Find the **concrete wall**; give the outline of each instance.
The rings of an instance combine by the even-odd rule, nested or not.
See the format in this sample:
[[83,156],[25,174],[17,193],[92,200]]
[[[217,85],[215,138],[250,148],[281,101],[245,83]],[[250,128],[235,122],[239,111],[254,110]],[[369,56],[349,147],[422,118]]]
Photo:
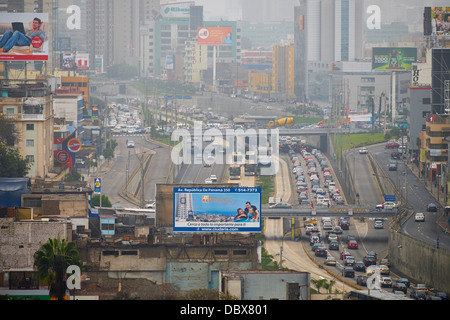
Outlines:
[[414,275],[414,279],[420,283],[423,283],[437,291],[441,291],[450,292],[450,252],[429,245],[400,232],[396,232],[396,230],[390,229],[389,236],[389,257],[393,266],[401,272],[407,275]]
[[11,218],[2,218],[0,221],[0,269],[5,271],[13,269],[16,270],[32,270],[34,261],[33,255],[39,249],[41,245],[47,242],[49,238],[57,238],[71,240],[71,230],[68,230],[68,223],[61,221],[24,221],[16,222]]

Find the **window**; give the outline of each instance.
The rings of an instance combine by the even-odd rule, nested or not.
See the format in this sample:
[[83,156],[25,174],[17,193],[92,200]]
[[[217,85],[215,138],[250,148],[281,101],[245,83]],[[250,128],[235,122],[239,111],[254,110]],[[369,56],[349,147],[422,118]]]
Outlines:
[[428,104],[426,105],[431,104],[431,98],[423,98],[423,102],[421,103],[426,104]]
[[29,131],[33,131],[34,129],[34,124],[26,124],[26,130]]
[[34,145],[34,140],[32,139],[27,139],[26,142],[26,146],[29,147],[33,147]]
[[6,114],[15,114],[15,112],[14,108],[6,108]]
[[34,163],[34,155],[27,155],[26,157],[26,161],[27,159],[29,163]]

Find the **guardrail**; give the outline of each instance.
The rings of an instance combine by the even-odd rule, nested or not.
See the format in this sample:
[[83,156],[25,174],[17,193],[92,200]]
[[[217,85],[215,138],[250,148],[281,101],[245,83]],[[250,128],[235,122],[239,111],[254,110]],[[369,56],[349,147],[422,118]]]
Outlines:
[[310,216],[328,216],[333,217],[346,216],[350,216],[358,218],[383,217],[383,218],[390,217],[395,217],[398,213],[396,209],[391,210],[385,209],[377,209],[373,207],[349,206],[344,206],[340,207],[320,208],[312,209],[314,208],[301,208],[283,209],[279,209],[261,208],[261,216],[271,218],[287,217]]

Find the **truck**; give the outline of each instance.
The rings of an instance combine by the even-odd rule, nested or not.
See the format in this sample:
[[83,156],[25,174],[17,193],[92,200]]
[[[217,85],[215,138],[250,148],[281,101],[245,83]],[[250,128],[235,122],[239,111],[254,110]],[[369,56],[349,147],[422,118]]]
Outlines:
[[244,166],[245,176],[255,176],[257,175],[257,171],[258,167],[257,164],[246,163]]

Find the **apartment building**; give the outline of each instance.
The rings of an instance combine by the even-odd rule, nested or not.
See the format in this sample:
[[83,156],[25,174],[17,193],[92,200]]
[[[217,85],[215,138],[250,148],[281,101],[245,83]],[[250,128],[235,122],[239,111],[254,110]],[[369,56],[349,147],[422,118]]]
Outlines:
[[17,133],[17,141],[15,147],[21,156],[29,160],[31,166],[28,176],[31,178],[44,178],[48,176],[52,170],[53,166],[53,123],[54,117],[52,105],[53,99],[51,92],[51,88],[47,82],[38,80],[2,80],[0,83],[0,90],[2,93],[0,100],[0,113],[4,115],[14,123]]

